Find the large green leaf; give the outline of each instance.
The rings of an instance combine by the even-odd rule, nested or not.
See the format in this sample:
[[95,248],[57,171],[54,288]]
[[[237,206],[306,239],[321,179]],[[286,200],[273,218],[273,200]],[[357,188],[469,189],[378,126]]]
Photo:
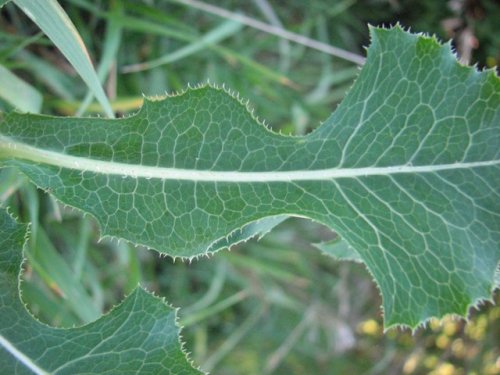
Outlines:
[[26,227],[16,223],[4,210],[0,210],[0,366],[1,374],[105,374],[132,373],[151,374],[200,374],[187,361],[179,340],[175,310],[156,297],[138,287],[122,304],[113,309],[111,313],[91,324],[76,329],[58,329],[47,326],[33,319],[26,310],[19,297],[19,277],[22,258],[22,248],[26,234]]
[[407,33],[396,27],[392,29],[371,29],[372,41],[366,62],[355,84],[333,115],[316,131],[304,137],[289,137],[273,133],[257,122],[244,105],[223,90],[205,86],[162,101],[148,101],[137,115],[122,120],[58,118],[32,115],[7,114],[0,121],[0,159],[6,165],[16,166],[37,184],[65,203],[91,213],[100,223],[103,233],[148,246],[175,257],[191,257],[215,251],[232,243],[226,237],[263,218],[282,215],[307,217],[330,226],[354,249],[376,279],[382,293],[386,328],[400,323],[415,327],[430,317],[451,313],[465,315],[472,304],[491,297],[495,270],[500,257],[500,81],[493,71],[478,72],[457,62],[448,45],[442,46],[433,38]]

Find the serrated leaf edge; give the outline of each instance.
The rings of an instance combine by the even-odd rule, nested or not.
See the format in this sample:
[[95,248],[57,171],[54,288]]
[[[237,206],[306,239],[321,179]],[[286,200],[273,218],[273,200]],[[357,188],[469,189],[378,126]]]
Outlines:
[[[17,276],[17,281],[18,297],[20,302],[30,317],[40,325],[56,330],[64,331],[79,328],[79,329],[97,323],[109,315],[135,293],[139,293],[144,292],[149,296],[157,300],[174,312],[174,320],[177,331],[177,338],[181,351],[184,355],[188,364],[200,373],[208,375],[209,373],[204,371],[197,365],[194,362],[186,348],[186,344],[182,337],[182,333],[183,327],[180,323],[179,312],[180,308],[172,305],[163,296],[158,296],[152,291],[148,290],[139,284],[129,293],[124,295],[121,301],[111,307],[108,311],[104,313],[96,320],[81,325],[65,328],[52,326],[39,320],[31,311],[22,296],[22,287],[24,270],[24,266],[28,260],[24,255],[25,247],[29,240],[31,223],[20,223],[18,218],[12,213],[9,207],[3,208],[11,218],[19,225],[25,227],[24,236],[22,247],[22,251],[21,262],[19,266],[19,272]],[[26,359],[45,375],[49,373],[40,368],[28,358]],[[24,357],[24,353],[18,352]],[[28,366],[31,370],[35,370]],[[18,350],[13,346],[16,351]]]

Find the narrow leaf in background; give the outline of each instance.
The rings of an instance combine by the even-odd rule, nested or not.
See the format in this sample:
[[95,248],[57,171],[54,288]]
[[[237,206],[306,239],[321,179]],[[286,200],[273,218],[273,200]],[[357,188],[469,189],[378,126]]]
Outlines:
[[[122,39],[123,25],[119,20],[123,15],[123,4],[120,2],[113,2],[110,6],[112,7],[106,27],[106,31],[102,50],[103,52],[97,70],[98,77],[101,83],[104,83],[106,77],[109,73],[114,63],[116,63],[116,58]],[[92,90],[90,90],[85,97],[75,115],[81,117],[90,104],[94,96]]]
[[192,43],[176,51],[163,56],[157,59],[143,63],[126,66],[122,68],[123,73],[128,73],[152,69],[159,66],[174,62],[189,56],[204,49],[208,46],[215,44],[230,36],[235,34],[240,31],[243,25],[238,22],[230,20],[223,23],[207,33],[199,39]]
[[102,106],[108,117],[113,118],[115,117],[108,99],[105,94],[94,69],[90,58],[85,46],[78,32],[69,18],[66,13],[56,0],[47,0],[43,1],[29,0],[14,0],[14,3],[21,8],[26,15],[31,18],[52,41],[68,60],[92,91]]
[[23,112],[39,113],[41,107],[43,98],[39,91],[6,68],[0,64],[0,97],[17,109]]

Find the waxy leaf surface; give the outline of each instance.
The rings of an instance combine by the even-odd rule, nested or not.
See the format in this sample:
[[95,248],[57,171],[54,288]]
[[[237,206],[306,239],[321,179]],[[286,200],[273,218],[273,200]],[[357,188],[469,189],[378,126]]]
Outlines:
[[495,272],[500,256],[500,81],[493,71],[482,72],[458,64],[448,45],[441,45],[433,38],[410,34],[396,27],[391,29],[371,29],[371,41],[366,62],[353,87],[331,117],[314,132],[304,137],[290,137],[273,133],[257,122],[244,105],[223,90],[207,87],[189,90],[184,94],[159,101],[147,101],[138,114],[121,120],[65,118],[15,114],[5,115],[0,121],[0,159],[6,165],[16,166],[40,187],[49,191],[65,203],[91,213],[100,223],[103,233],[151,247],[175,257],[192,257],[215,251],[232,243],[231,236],[255,222],[272,216],[293,215],[310,218],[331,227],[358,254],[376,280],[382,293],[386,328],[400,323],[414,328],[430,317],[451,313],[465,315],[472,304],[491,297]]

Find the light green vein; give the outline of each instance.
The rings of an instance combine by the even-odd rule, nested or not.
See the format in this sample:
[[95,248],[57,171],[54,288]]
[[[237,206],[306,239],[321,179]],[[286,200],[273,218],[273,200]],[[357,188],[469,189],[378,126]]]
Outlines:
[[400,165],[384,167],[346,168],[337,168],[306,170],[274,171],[257,171],[253,172],[239,171],[218,171],[170,168],[142,165],[128,164],[110,161],[105,161],[73,156],[37,148],[21,143],[10,140],[8,137],[0,136],[0,160],[3,153],[13,158],[17,158],[43,164],[85,172],[90,172],[109,175],[119,175],[125,177],[168,180],[178,180],[239,183],[246,182],[280,182],[326,180],[342,178],[352,178],[377,175],[390,175],[408,173],[432,173],[446,170],[467,169],[481,167],[490,167],[500,164],[500,160],[491,160],[472,162],[459,162],[451,164],[425,165],[420,166],[408,165]]

